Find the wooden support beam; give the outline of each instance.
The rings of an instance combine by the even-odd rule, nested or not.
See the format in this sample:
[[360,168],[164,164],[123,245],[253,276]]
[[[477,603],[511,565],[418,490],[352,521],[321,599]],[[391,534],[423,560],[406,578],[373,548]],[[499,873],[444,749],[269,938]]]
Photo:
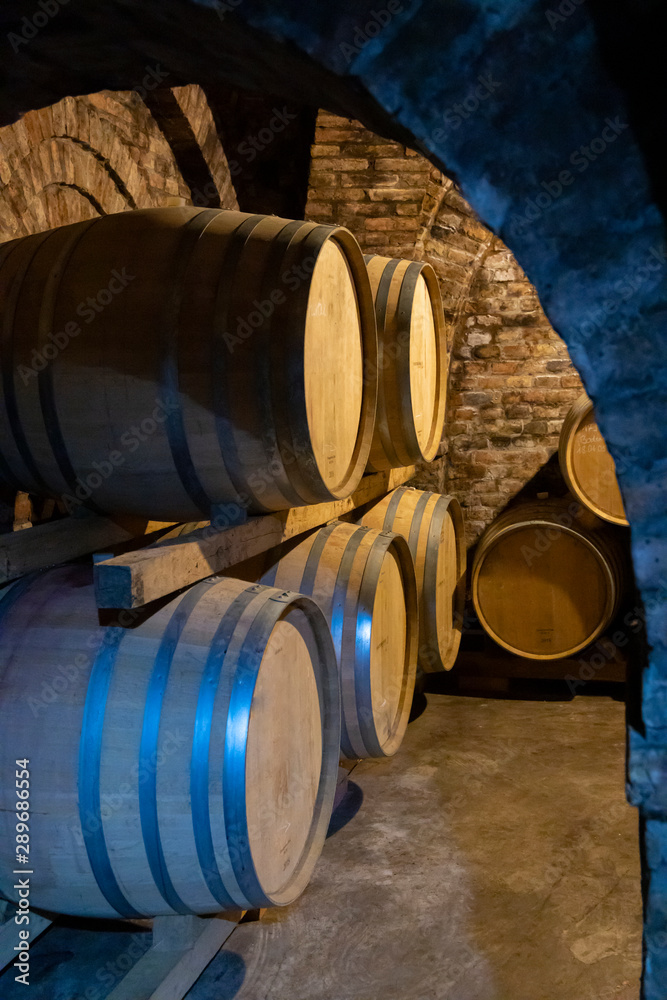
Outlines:
[[30,911],[30,925],[22,924],[19,928],[14,919],[16,908],[13,904],[9,904],[11,909],[7,913],[8,918],[6,922],[0,925],[0,972],[14,962],[17,956],[15,946],[19,943],[19,929],[30,931],[30,946],[51,926],[53,920]]
[[336,519],[400,486],[415,475],[415,466],[365,476],[356,492],[347,499],[316,505],[295,508],[269,515],[252,517],[242,524],[219,530],[210,524],[185,536],[154,544],[128,554],[99,562],[95,565],[95,581],[97,601],[100,608],[129,609],[140,607],[259,554],[302,533]]
[[243,911],[206,918],[190,916],[157,917],[153,924],[153,944],[108,996],[106,1000],[182,1000],[237,926]]
[[109,519],[88,512],[0,536],[0,584],[16,579],[31,572],[60,564],[101,549],[128,542],[132,539],[170,526],[173,522],[159,522],[136,518]]

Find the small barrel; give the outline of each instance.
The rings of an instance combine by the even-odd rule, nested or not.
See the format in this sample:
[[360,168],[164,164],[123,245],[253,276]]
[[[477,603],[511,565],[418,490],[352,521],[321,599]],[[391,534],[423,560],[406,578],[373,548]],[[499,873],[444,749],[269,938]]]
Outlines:
[[459,650],[465,606],[466,580],[466,553],[463,515],[459,502],[453,497],[403,487],[394,491],[364,513],[362,523],[369,526],[398,533],[408,542],[415,564],[420,615],[419,664],[425,672],[449,671],[453,666]]
[[433,268],[426,263],[375,256],[365,256],[374,296],[378,334],[378,404],[375,427],[368,469],[373,472],[406,466],[422,460],[431,461],[435,456],[441,442],[445,413],[449,361],[445,319],[439,285]]
[[0,351],[0,478],[28,492],[64,498],[70,507],[81,503],[104,512],[133,514],[165,521],[187,521],[209,516],[216,504],[237,504],[240,509],[259,513],[346,497],[355,489],[367,463],[374,426],[377,346],[372,294],[363,257],[354,237],[345,229],[236,212],[183,207],[135,211],[111,215],[7,243],[0,248],[0,314],[4,330]]
[[406,543],[397,535],[341,522],[333,522],[302,539],[232,569],[232,573],[279,587],[291,587],[313,598],[322,609],[330,625],[339,667],[342,702],[341,753],[346,758],[388,757],[396,753],[403,739],[409,718],[415,681],[418,632],[418,613],[413,561]]
[[504,513],[485,532],[478,545],[472,569],[472,596],[476,612],[483,627],[494,640],[513,653],[536,660],[550,660],[572,656],[596,640],[611,623],[618,609],[623,589],[625,566],[617,539],[597,521],[598,529],[584,527],[577,515],[578,504],[565,501],[548,501],[543,503],[523,504]]
[[559,460],[562,473],[571,492],[588,509],[598,517],[618,525],[628,525],[621,494],[616,475],[614,462],[595,420],[593,403],[584,393],[575,402],[568,413],[562,427],[559,446]]
[[[90,569],[67,566],[9,586],[0,600],[0,700],[3,718],[0,747],[6,778],[0,789],[0,894],[16,902],[16,804],[29,797],[31,906],[79,916],[107,918],[212,913],[228,909],[289,904],[304,890],[324,843],[335,792],[339,754],[340,703],[335,655],[326,621],[314,602],[302,596],[222,578],[202,582],[130,628],[99,627]],[[28,758],[29,796],[14,788],[7,762]]]

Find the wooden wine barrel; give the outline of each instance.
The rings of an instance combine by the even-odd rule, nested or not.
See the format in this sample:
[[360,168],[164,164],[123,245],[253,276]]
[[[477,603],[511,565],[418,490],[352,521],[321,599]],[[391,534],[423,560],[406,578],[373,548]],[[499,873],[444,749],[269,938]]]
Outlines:
[[212,505],[232,503],[241,511],[263,512],[345,497],[354,490],[366,466],[374,426],[376,341],[372,294],[363,257],[354,237],[345,229],[235,212],[184,207],[144,210],[111,215],[14,241],[0,247],[0,298],[2,397],[0,401],[0,477],[33,493],[66,497],[71,506],[82,502],[98,510],[176,521],[210,517]]
[[426,673],[450,669],[454,666],[460,644],[465,606],[466,579],[466,558],[465,535],[462,510],[456,498],[403,487],[394,491],[364,513],[362,524],[398,533],[408,542],[415,564],[420,615],[419,664]]
[[614,535],[602,529],[594,530],[584,527],[576,516],[577,504],[555,501],[523,504],[504,513],[486,530],[478,545],[472,570],[472,598],[481,624],[494,640],[513,653],[536,660],[549,660],[571,656],[595,641],[609,625],[617,612],[622,592],[624,571],[623,558]]
[[559,457],[561,470],[571,492],[588,509],[602,519],[618,525],[628,525],[616,474],[614,461],[596,423],[592,402],[585,393],[575,402],[565,418],[560,436]]
[[378,333],[378,406],[368,470],[377,471],[406,466],[422,460],[431,461],[435,456],[441,441],[445,414],[448,367],[448,349],[445,320],[438,282],[433,267],[424,263],[370,255],[365,257],[374,296]]
[[9,586],[0,601],[0,703],[2,714],[0,745],[6,779],[0,789],[0,894],[15,901],[16,794],[7,761],[29,758],[31,906],[86,917],[151,916],[176,913],[208,914],[226,909],[288,904],[305,888],[323,844],[334,800],[339,754],[340,704],[336,663],[327,622],[309,598],[226,579],[212,579],[195,586],[131,628],[99,627],[90,570],[68,566]]
[[407,726],[415,683],[418,619],[414,566],[408,547],[400,536],[342,522],[333,522],[301,539],[233,568],[230,572],[280,588],[289,587],[313,598],[322,609],[330,625],[339,667],[342,701],[341,753],[346,758],[390,757],[399,749]]

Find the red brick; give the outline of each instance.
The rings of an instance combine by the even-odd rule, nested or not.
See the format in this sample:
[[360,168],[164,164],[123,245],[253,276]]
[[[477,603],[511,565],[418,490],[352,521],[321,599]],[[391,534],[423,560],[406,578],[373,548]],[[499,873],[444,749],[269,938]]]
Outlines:
[[367,219],[365,223],[365,228],[371,230],[399,230],[412,231],[420,228],[419,220],[413,219],[383,218],[377,218],[375,219]]

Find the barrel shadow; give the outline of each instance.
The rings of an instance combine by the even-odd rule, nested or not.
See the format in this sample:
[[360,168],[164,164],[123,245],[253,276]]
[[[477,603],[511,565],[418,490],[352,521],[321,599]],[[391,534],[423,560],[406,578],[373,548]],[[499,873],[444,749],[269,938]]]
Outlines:
[[327,838],[332,836],[348,824],[359,811],[363,802],[363,792],[360,786],[351,781],[348,784],[348,790],[343,798],[332,814],[327,834]]

